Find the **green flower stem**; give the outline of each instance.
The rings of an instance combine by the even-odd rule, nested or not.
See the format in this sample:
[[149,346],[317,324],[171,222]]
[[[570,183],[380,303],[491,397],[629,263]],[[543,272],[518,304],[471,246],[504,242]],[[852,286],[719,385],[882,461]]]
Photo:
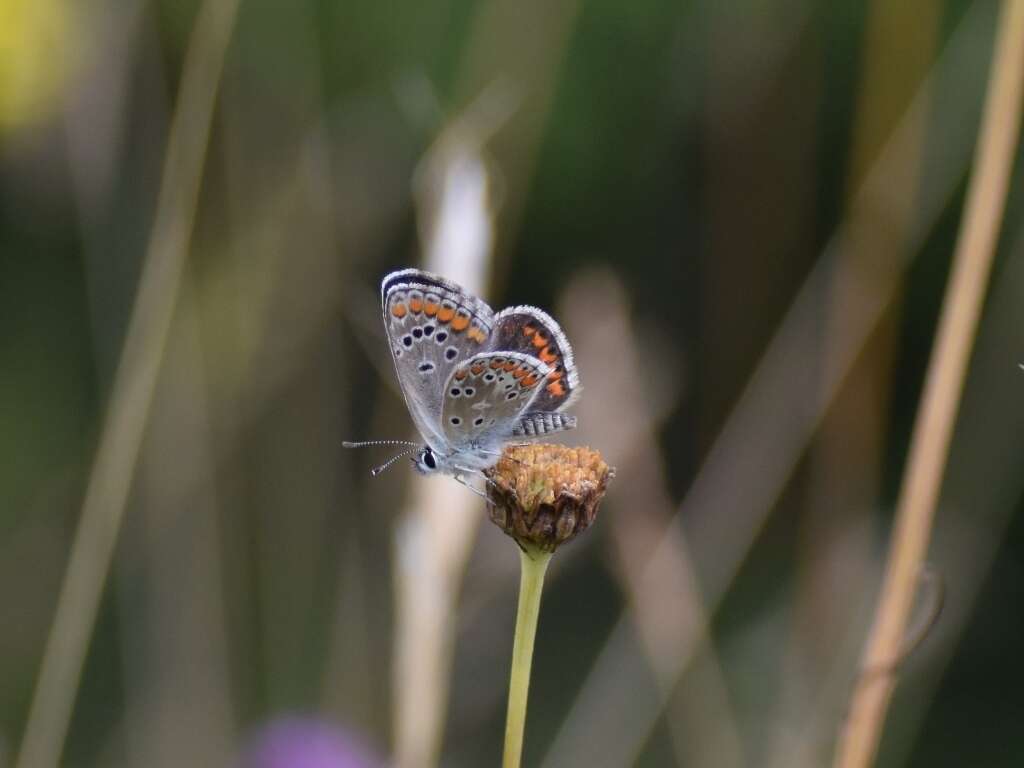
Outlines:
[[503,763],[503,768],[519,768],[521,761],[529,685],[535,637],[545,573],[552,554],[527,544],[521,551],[521,577],[510,680]]

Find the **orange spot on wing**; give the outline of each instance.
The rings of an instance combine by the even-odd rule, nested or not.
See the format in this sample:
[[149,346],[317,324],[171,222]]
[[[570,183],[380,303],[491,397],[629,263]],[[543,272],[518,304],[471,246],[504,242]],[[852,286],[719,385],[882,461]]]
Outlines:
[[547,380],[552,382],[557,381],[563,378],[564,373],[561,371],[554,371],[547,376]]
[[556,397],[559,397],[565,394],[565,390],[563,386],[558,380],[554,382],[550,383],[546,386],[546,390],[552,395]]
[[414,313],[421,313],[423,306],[423,301],[419,298],[411,298],[409,302],[409,306],[410,310]]
[[472,328],[469,334],[470,338],[479,343],[484,343],[487,339],[487,333],[482,329],[484,328]]
[[505,360],[499,358],[491,361],[490,366],[491,369],[496,370],[502,368]]
[[533,338],[532,341],[533,346],[540,349],[546,346],[548,342],[547,338],[542,334],[538,332]]
[[455,316],[455,310],[452,308],[442,306],[437,313],[437,319],[442,323],[448,323]]
[[404,303],[398,301],[392,308],[392,314],[397,318],[403,318],[407,313],[407,309]]
[[470,369],[470,370],[474,376],[479,376],[484,370],[485,366],[481,364],[474,364]]
[[530,325],[525,325],[523,328],[523,332],[524,336],[529,337],[536,333],[536,328]]
[[439,309],[439,305],[435,303],[431,302],[426,302],[424,309],[424,313],[428,316],[433,316],[437,313]]
[[513,372],[513,376],[517,379],[522,379],[529,371],[529,367],[522,365]]
[[470,318],[466,315],[458,314],[451,322],[451,327],[454,332],[460,332],[468,326],[470,322]]
[[458,369],[454,374],[454,379],[461,381],[467,377],[468,373],[466,369]]
[[522,380],[521,385],[524,388],[530,388],[534,386],[537,382],[538,378],[535,374],[531,373]]
[[515,360],[510,360],[505,363],[503,367],[506,372],[511,372],[518,366]]
[[550,363],[557,359],[558,355],[552,348],[551,346],[547,346],[539,353],[540,359],[546,363]]

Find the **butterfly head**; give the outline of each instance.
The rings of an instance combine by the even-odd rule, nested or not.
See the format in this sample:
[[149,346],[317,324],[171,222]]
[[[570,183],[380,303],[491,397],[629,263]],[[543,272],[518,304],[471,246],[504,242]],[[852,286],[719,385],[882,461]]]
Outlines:
[[395,445],[406,446],[406,449],[397,454],[381,465],[371,470],[373,476],[378,476],[403,457],[413,454],[410,460],[416,470],[421,474],[426,475],[438,473],[452,472],[452,466],[445,456],[439,453],[426,444],[422,445],[399,440],[376,440],[372,441],[355,442],[345,441],[342,445],[347,448],[353,448],[384,445]]
[[423,446],[415,455],[411,460],[414,467],[420,474],[426,475],[435,473],[441,470],[442,464],[442,458],[428,446]]

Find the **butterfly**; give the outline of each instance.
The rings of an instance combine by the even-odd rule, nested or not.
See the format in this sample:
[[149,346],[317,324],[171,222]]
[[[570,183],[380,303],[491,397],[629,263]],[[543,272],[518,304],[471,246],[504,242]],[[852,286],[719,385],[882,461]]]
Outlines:
[[582,392],[570,344],[555,319],[533,306],[514,306],[495,313],[488,304],[448,279],[417,269],[404,269],[387,274],[381,285],[383,320],[397,376],[409,413],[423,440],[423,445],[401,441],[374,441],[344,444],[348,447],[382,444],[401,444],[413,446],[372,472],[378,474],[404,455],[415,453],[411,463],[422,474],[444,473],[464,482],[465,475],[479,475],[497,462],[506,444],[572,429],[576,426],[576,418],[563,412]]

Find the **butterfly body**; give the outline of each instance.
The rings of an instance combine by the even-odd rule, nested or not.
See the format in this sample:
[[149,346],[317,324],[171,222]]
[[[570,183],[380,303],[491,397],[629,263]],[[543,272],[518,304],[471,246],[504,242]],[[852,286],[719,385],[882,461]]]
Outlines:
[[527,306],[517,306],[495,313],[486,303],[445,278],[420,270],[404,269],[385,276],[381,289],[383,318],[398,380],[411,416],[425,443],[413,460],[414,467],[423,474],[442,473],[453,475],[477,474],[496,463],[506,443],[573,428],[576,418],[562,413],[581,391],[570,345],[556,322],[541,310]]

